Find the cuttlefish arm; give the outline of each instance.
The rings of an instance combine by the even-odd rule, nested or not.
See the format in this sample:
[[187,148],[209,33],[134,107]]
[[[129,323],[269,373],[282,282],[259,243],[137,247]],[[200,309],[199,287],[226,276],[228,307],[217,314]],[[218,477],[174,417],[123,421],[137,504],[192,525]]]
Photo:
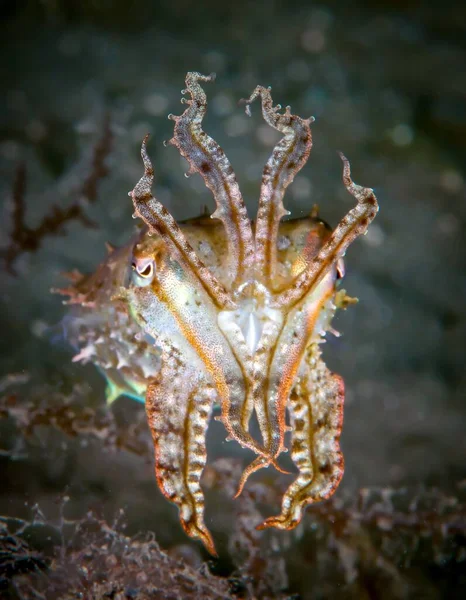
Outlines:
[[[343,181],[347,189],[358,201],[357,206],[348,213],[314,256],[307,256],[305,251],[300,260],[303,266],[289,287],[275,295],[271,306],[288,312],[288,316],[277,345],[268,380],[267,404],[268,418],[264,423],[270,428],[268,449],[275,458],[282,451],[285,428],[285,412],[288,405],[292,420],[294,411],[303,412],[303,420],[310,419],[302,433],[306,438],[300,438],[301,431],[293,433],[292,458],[299,463],[300,477],[289,489],[284,499],[283,509],[283,528],[292,528],[301,518],[290,517],[292,510],[298,514],[307,503],[330,496],[337,487],[343,473],[343,460],[338,443],[341,427],[341,417],[344,397],[342,379],[329,373],[319,355],[312,358],[317,371],[325,371],[323,387],[318,391],[318,398],[327,394],[328,420],[318,434],[333,440],[328,446],[334,449],[329,456],[330,466],[318,472],[312,468],[311,456],[314,451],[312,433],[314,426],[310,402],[317,402],[313,389],[309,400],[302,394],[290,394],[298,369],[306,348],[312,339],[316,340],[327,329],[335,308],[332,303],[336,273],[347,248],[355,238],[364,233],[378,211],[378,204],[372,189],[354,184],[351,178],[349,161],[342,155],[343,166]],[[264,526],[282,527],[281,520],[268,520]],[[306,446],[310,453],[304,466],[301,450]],[[323,480],[333,482],[327,486],[328,494],[323,496]],[[338,422],[339,426],[330,426]],[[323,317],[325,322],[318,322]]]
[[282,217],[290,214],[283,205],[283,199],[286,189],[292,182],[297,173],[301,170],[308,160],[312,146],[312,136],[310,126],[314,120],[314,116],[304,120],[297,115],[292,114],[289,106],[286,107],[284,114],[280,114],[281,105],[274,106],[270,87],[257,86],[249,98],[242,101],[246,106],[246,113],[250,115],[250,106],[253,101],[260,97],[263,117],[266,123],[284,135],[275,146],[263,170],[258,210],[255,231],[255,267],[256,277],[272,290],[276,273],[277,253],[277,241],[279,224]]
[[133,216],[142,218],[151,231],[158,233],[164,241],[171,252],[175,255],[181,257],[186,266],[199,280],[213,301],[221,308],[234,308],[234,304],[221,284],[199,258],[191,246],[173,217],[170,213],[152,194],[151,190],[154,179],[154,172],[151,161],[147,152],[147,145],[148,135],[142,141],[141,154],[144,166],[144,175],[129,194],[132,198],[135,211]]
[[215,396],[214,388],[187,365],[184,357],[173,348],[167,345],[162,353],[162,366],[157,378],[149,383],[146,394],[146,412],[154,443],[156,476],[159,487],[165,497],[178,506],[181,525],[188,535],[201,540],[211,555],[216,556],[215,546],[211,535],[204,522],[204,497],[200,484],[201,476],[206,463],[206,455],[205,437]]
[[358,236],[363,235],[378,212],[378,205],[376,197],[372,189],[363,187],[352,182],[349,160],[340,152],[343,163],[343,183],[350,194],[357,200],[357,204],[340,222],[326,242],[304,271],[296,277],[292,284],[285,290],[276,294],[272,306],[289,308],[304,297],[325,275],[344,255],[348,247]]
[[189,174],[199,173],[214,196],[217,208],[211,217],[221,219],[225,228],[228,247],[228,277],[233,290],[247,279],[254,262],[254,245],[251,225],[236,177],[229,161],[221,147],[202,130],[202,122],[207,110],[207,97],[199,82],[212,82],[216,75],[205,76],[195,72],[189,72],[185,80],[186,88],[182,93],[190,93],[191,99],[181,99],[188,107],[181,116],[168,115],[175,122],[174,135],[167,143],[176,146],[180,153],[189,163]]
[[292,434],[291,457],[299,471],[298,476],[285,492],[282,502],[281,514],[266,519],[257,529],[272,527],[280,529],[291,529],[299,525],[306,505],[329,498],[338,486],[344,471],[344,462],[339,441],[342,429],[343,420],[344,387],[342,378],[330,372],[321,358],[321,354],[318,344],[313,344],[309,347],[306,357],[306,372],[292,389],[288,405]]

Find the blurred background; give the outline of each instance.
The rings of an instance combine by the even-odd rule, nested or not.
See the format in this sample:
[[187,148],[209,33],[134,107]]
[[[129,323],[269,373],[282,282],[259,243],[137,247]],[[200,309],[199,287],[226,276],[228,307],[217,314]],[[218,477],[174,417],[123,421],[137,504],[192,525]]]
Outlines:
[[[159,495],[153,473],[142,405],[122,397],[107,411],[104,397],[105,383],[94,367],[73,364],[60,324],[67,311],[49,289],[63,285],[62,271],[92,272],[105,255],[104,241],[123,245],[135,230],[129,192],[142,174],[139,151],[144,134],[151,132],[150,150],[156,173],[155,194],[178,220],[197,216],[205,204],[213,211],[213,200],[199,177],[183,178],[187,166],[175,149],[162,146],[173,130],[167,113],[181,114],[180,95],[187,70],[218,74],[216,82],[205,87],[210,102],[204,129],[218,141],[229,157],[252,215],[256,208],[262,169],[277,138],[261,120],[259,106],[252,105],[252,119],[237,104],[259,84],[272,87],[274,100],[303,116],[315,115],[311,159],[287,191],[286,206],[294,216],[306,215],[317,202],[322,217],[334,227],[354,203],[341,183],[340,149],[351,161],[354,181],[375,189],[381,210],[366,236],[353,244],[346,255],[345,289],[361,301],[336,317],[334,327],[344,335],[329,339],[323,351],[330,368],[344,377],[347,393],[342,441],[347,471],[334,500],[359,497],[362,489],[394,490],[410,499],[433,492],[449,499],[444,506],[454,506],[458,532],[438,562],[435,553],[417,555],[421,529],[401,543],[391,524],[389,539],[373,545],[390,564],[398,587],[386,587],[387,573],[371,589],[363,575],[363,551],[352,541],[353,571],[340,547],[308,516],[299,533],[273,537],[274,560],[282,560],[283,578],[269,594],[244,586],[224,593],[271,597],[296,593],[305,598],[346,597],[424,597],[462,597],[466,584],[460,573],[464,556],[465,509],[459,497],[466,484],[465,398],[466,194],[466,9],[464,3],[388,2],[237,2],[42,0],[2,1],[1,45],[0,150],[1,199],[0,248],[8,263],[1,276],[0,392],[4,395],[0,443],[1,453],[0,514],[28,520],[35,502],[50,521],[57,518],[57,497],[68,494],[67,517],[80,519],[91,509],[110,522],[122,507],[128,535],[152,530],[163,549],[179,552],[195,566],[207,557],[181,533],[175,509]],[[50,415],[24,433],[30,406],[62,406],[64,398],[77,411],[92,408],[92,427],[110,427],[118,448],[106,452],[104,436],[55,428]],[[222,490],[207,493],[208,525],[221,540],[222,559],[211,570],[226,577],[241,571],[241,562],[230,551],[235,525],[230,502],[214,500]],[[83,218],[69,220],[58,236],[46,235],[30,243],[14,233],[20,212],[28,232],[40,225],[55,205],[63,210],[76,204],[94,227],[86,227]],[[225,445],[223,428],[214,422],[209,433],[210,459],[244,460],[242,453]],[[136,431],[144,451],[124,441]],[[405,554],[416,556],[415,567],[402,561]],[[316,559],[315,540],[321,540],[321,559]],[[12,593],[10,570],[6,587]]]

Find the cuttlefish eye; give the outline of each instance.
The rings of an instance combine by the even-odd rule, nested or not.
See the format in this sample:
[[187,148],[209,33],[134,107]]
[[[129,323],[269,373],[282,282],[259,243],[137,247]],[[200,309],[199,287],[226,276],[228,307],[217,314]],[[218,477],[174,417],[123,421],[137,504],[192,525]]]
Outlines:
[[132,265],[132,281],[136,286],[140,287],[144,287],[150,285],[153,280],[155,273],[155,263],[153,258],[149,257],[145,257],[143,258],[133,258]]
[[345,264],[343,258],[340,257],[337,261],[336,264],[336,278],[338,279],[342,279],[345,275]]

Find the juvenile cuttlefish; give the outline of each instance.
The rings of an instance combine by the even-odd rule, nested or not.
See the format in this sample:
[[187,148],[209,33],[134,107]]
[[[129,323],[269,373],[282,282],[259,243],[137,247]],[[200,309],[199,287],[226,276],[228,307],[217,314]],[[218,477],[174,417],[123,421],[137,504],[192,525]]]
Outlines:
[[[273,104],[270,88],[257,86],[245,103],[247,115],[253,102],[259,98],[266,123],[283,134],[264,167],[256,221],[250,220],[233,170],[222,148],[201,127],[208,103],[201,84],[215,79],[192,71],[186,77],[187,108],[181,116],[168,115],[174,122],[174,135],[167,143],[176,147],[189,164],[189,174],[199,173],[215,198],[216,211],[179,224],[151,192],[154,174],[144,138],[141,152],[145,173],[131,193],[135,218],[143,219],[144,227],[123,249],[108,248],[108,256],[92,276],[70,273],[71,286],[58,292],[69,296],[68,304],[78,305],[68,334],[80,351],[73,360],[95,363],[107,377],[109,402],[123,393],[144,401],[155,448],[155,467],[158,484],[164,495],[178,506],[181,523],[187,535],[201,540],[212,555],[216,554],[212,537],[204,522],[204,498],[200,482],[206,459],[205,435],[214,405],[220,405],[220,419],[229,437],[256,455],[239,481],[238,495],[252,472],[271,465],[282,471],[277,461],[285,449],[285,432],[291,432],[290,455],[299,472],[283,496],[280,514],[267,518],[258,528],[292,529],[300,522],[306,505],[328,498],[337,489],[345,468],[339,442],[343,417],[344,387],[341,377],[328,371],[320,352],[336,308],[344,308],[353,300],[335,286],[344,274],[343,257],[352,241],[365,232],[379,209],[372,189],[356,185],[351,179],[349,162],[343,155],[343,184],[357,202],[333,231],[319,218],[315,209],[307,217],[282,221],[289,214],[282,205],[285,190],[308,160],[312,145],[311,126],[313,118],[304,119]],[[260,440],[253,437],[250,425],[253,412],[260,427]]]

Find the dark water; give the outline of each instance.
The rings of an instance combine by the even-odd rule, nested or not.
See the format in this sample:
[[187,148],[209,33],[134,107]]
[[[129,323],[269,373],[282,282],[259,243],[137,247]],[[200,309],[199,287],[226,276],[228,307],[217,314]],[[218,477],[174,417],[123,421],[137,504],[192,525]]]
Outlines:
[[[279,597],[279,586],[308,598],[345,597],[460,597],[466,586],[460,575],[464,554],[465,510],[460,498],[465,480],[465,367],[466,73],[466,12],[459,2],[361,4],[269,2],[223,4],[179,2],[56,2],[3,2],[0,131],[0,160],[2,195],[1,244],[5,253],[11,238],[13,184],[19,163],[26,163],[26,220],[33,229],[54,203],[62,207],[77,201],[89,170],[88,161],[107,115],[112,126],[112,149],[106,160],[109,174],[98,183],[96,201],[85,207],[86,214],[99,226],[93,230],[73,221],[62,236],[44,238],[40,248],[15,260],[16,278],[2,272],[1,375],[16,374],[16,381],[2,379],[2,393],[59,405],[62,397],[103,412],[104,382],[92,366],[75,365],[58,326],[66,311],[49,289],[63,283],[58,273],[76,268],[91,272],[105,254],[104,242],[125,243],[134,229],[128,192],[142,174],[138,148],[146,131],[153,134],[150,149],[156,171],[156,195],[179,220],[198,214],[203,204],[214,205],[200,178],[184,179],[185,164],[174,149],[162,147],[173,127],[166,114],[180,112],[179,98],[187,70],[216,71],[218,80],[206,90],[210,101],[205,127],[228,153],[250,210],[256,206],[261,171],[274,142],[255,109],[250,120],[236,104],[258,84],[273,86],[274,101],[291,105],[296,114],[316,116],[311,159],[288,191],[285,204],[295,217],[306,213],[318,202],[323,217],[335,226],[352,204],[342,185],[338,149],[351,159],[355,182],[375,188],[381,209],[367,236],[355,243],[347,253],[345,288],[361,302],[336,318],[335,327],[345,335],[326,344],[325,355],[331,368],[343,376],[348,387],[342,440],[347,472],[335,498],[357,498],[360,488],[407,489],[407,499],[434,493],[435,526],[441,531],[447,496],[454,507],[455,535],[446,527],[439,551],[431,535],[421,536],[419,521],[402,533],[395,518],[384,535],[370,523],[359,531],[353,513],[343,539],[323,524],[314,526],[310,516],[299,534],[268,541],[261,552],[268,562],[272,542],[277,545],[273,560],[286,559],[283,578],[266,593],[255,590],[258,597]],[[25,441],[10,417],[2,426],[0,514],[30,519],[30,506],[37,502],[48,519],[57,518],[56,498],[67,489],[69,518],[81,518],[91,508],[109,520],[123,507],[129,533],[152,530],[163,548],[195,547],[181,533],[174,510],[157,492],[150,461],[131,451],[106,452],[98,440],[68,436],[45,425]],[[208,500],[214,534],[219,534],[225,558],[215,567],[228,576],[240,562],[227,548],[235,528],[230,501],[219,502],[214,490]],[[113,408],[112,423],[122,431],[138,422],[145,436],[142,406],[122,398]],[[224,445],[222,429],[214,425],[208,438],[213,456],[243,456]]]

